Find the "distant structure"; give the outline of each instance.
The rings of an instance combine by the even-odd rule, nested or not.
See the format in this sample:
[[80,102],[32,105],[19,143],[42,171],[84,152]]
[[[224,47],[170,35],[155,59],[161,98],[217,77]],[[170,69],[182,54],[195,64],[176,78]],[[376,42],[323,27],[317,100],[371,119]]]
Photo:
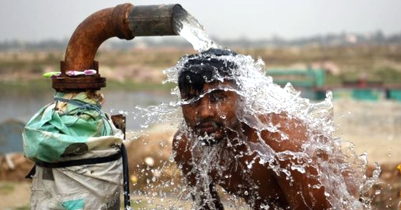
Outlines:
[[272,76],[274,83],[283,86],[290,82],[295,89],[301,91],[301,96],[313,100],[324,100],[326,96],[326,91],[333,91],[333,99],[346,98],[351,98],[357,100],[369,101],[388,100],[393,100],[401,102],[401,85],[385,85],[381,82],[376,82],[368,81],[364,76],[355,81],[342,81],[342,84],[337,86],[328,86],[326,83],[326,70],[322,68],[309,68],[305,69],[267,69],[265,75]]

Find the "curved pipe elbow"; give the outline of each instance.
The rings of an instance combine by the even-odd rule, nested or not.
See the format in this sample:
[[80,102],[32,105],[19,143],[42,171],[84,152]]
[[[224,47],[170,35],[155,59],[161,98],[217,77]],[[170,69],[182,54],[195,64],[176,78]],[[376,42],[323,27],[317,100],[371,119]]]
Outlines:
[[[179,4],[169,5],[133,6],[132,4],[126,3],[115,7],[101,10],[91,15],[82,22],[76,29],[71,37],[66,50],[65,61],[61,63],[61,76],[52,79],[54,89],[65,92],[69,91],[98,90],[106,85],[105,78],[100,77],[98,70],[98,64],[94,59],[97,51],[101,44],[106,40],[113,37],[117,37],[121,39],[132,40],[135,36],[178,35],[174,20],[175,15],[181,15],[186,12]],[[86,69],[96,69],[98,74],[89,76],[70,77],[65,73],[72,70],[77,71],[88,70]]]
[[69,41],[66,51],[64,66],[62,66],[62,73],[65,73],[65,70],[84,70],[92,68],[95,55],[100,45],[106,40],[113,37],[117,37],[129,40],[135,37],[129,28],[128,21],[128,15],[131,10],[132,6],[131,4],[123,4],[115,7],[101,10],[93,14],[84,20],[76,29]]

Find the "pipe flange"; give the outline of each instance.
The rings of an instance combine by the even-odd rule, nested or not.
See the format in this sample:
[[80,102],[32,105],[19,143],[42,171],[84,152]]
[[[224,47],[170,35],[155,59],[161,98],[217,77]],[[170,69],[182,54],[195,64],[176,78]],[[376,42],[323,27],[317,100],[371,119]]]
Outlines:
[[106,78],[102,77],[99,76],[101,75],[94,75],[90,76],[80,76],[72,78],[73,77],[57,77],[52,79],[52,86],[56,91],[63,92],[71,92],[93,90],[99,90],[104,87],[106,86]]
[[104,87],[106,87],[106,78],[100,76],[99,71],[99,64],[97,61],[93,61],[91,68],[97,71],[97,74],[93,75],[70,76],[69,77],[66,73],[65,75],[66,69],[64,60],[60,62],[60,67],[62,74],[58,77],[52,79],[52,88],[59,92],[73,92],[91,90],[99,90]]

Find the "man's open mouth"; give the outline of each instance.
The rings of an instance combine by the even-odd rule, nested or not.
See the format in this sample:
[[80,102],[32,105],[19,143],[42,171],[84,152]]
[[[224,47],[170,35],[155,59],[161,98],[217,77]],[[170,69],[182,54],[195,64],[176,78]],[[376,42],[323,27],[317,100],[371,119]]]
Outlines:
[[198,126],[197,125],[197,130],[198,134],[210,134],[216,132],[217,128],[217,126],[215,124],[211,123],[204,123],[206,124],[202,124]]
[[196,126],[196,131],[198,134],[199,135],[205,135],[205,134],[209,135],[215,133],[219,128],[219,124],[216,122],[210,121],[206,121],[208,122],[202,122]]

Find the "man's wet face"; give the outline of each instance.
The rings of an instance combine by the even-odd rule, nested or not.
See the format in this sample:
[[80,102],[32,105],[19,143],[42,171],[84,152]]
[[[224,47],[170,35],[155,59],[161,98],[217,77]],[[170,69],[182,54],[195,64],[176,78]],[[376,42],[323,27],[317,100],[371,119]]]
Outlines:
[[230,130],[235,130],[238,128],[239,122],[237,118],[236,113],[238,106],[238,96],[231,82],[227,81],[222,82],[214,81],[215,82],[205,83],[201,91],[192,89],[186,91],[182,91],[181,94],[183,101],[182,109],[184,118],[187,124],[197,136],[204,138],[205,137],[212,137],[212,143],[216,143],[223,139]]

